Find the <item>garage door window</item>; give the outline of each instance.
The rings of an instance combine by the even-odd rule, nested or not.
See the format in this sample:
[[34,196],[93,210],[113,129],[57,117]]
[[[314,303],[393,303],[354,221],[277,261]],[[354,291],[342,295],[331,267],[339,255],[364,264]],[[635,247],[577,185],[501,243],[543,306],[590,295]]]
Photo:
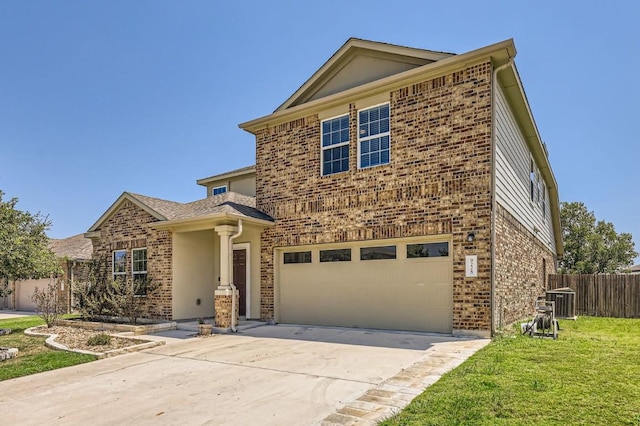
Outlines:
[[396,246],[380,246],[376,247],[366,247],[360,248],[360,260],[369,260],[392,259],[396,259]]
[[311,251],[305,251],[303,252],[288,252],[284,253],[284,264],[292,264],[307,263],[311,263]]
[[320,262],[334,262],[347,261],[351,261],[351,249],[335,249],[333,250],[320,250]]
[[449,242],[439,242],[437,243],[431,243],[409,244],[407,246],[407,258],[441,257],[445,257],[449,256]]

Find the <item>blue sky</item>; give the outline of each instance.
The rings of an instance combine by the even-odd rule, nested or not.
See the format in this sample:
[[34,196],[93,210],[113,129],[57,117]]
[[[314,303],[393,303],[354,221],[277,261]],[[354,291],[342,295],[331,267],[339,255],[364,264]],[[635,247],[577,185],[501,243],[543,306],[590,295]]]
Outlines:
[[285,100],[351,36],[407,46],[460,53],[513,37],[518,51],[516,62],[540,133],[547,144],[562,201],[581,201],[600,218],[614,223],[618,232],[630,232],[640,244],[640,199],[638,195],[640,147],[635,127],[640,119],[640,51],[640,7],[637,2],[553,1],[393,1],[254,2],[180,1],[0,1],[0,187],[6,198],[19,197],[18,209],[48,214],[53,223],[49,236],[61,238],[85,232],[124,190],[184,202],[205,197],[205,189],[195,184],[195,180],[254,163],[254,137],[238,128],[238,124],[270,113]]

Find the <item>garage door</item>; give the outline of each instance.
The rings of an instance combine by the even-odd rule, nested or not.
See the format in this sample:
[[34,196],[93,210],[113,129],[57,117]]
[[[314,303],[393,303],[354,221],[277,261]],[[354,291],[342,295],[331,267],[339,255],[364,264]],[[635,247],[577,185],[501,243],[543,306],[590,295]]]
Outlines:
[[25,280],[16,282],[16,309],[26,311],[36,311],[36,304],[31,299],[32,296],[36,287],[40,289],[46,288],[51,280],[48,277],[47,279]]
[[332,246],[311,246],[280,249],[275,252],[278,260],[277,289],[278,300],[277,313],[280,323],[288,323],[435,332],[452,333],[453,299],[452,258],[449,253],[450,239],[444,240],[392,240],[363,242],[356,244]]

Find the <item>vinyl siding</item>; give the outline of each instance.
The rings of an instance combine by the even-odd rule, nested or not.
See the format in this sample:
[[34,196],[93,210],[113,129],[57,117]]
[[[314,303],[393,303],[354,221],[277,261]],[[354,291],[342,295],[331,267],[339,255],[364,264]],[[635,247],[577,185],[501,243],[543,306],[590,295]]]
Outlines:
[[510,110],[501,88],[497,85],[495,106],[496,146],[496,201],[519,221],[555,254],[555,241],[552,228],[551,213],[549,206],[548,187],[545,191],[545,211],[543,215],[540,203],[530,201],[530,166],[531,156],[525,140]]

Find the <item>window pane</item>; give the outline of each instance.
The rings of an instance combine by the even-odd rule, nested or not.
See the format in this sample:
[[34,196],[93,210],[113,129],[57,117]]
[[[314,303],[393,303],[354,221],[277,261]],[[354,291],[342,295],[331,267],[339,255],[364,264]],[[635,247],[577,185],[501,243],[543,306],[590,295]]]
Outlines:
[[323,151],[323,175],[326,175],[339,172],[348,171],[349,145],[332,148],[328,148]]
[[349,138],[349,120],[348,115],[347,115],[322,122],[322,146],[324,147],[340,143],[348,142]]
[[320,250],[320,262],[334,262],[347,261],[351,261],[351,249],[336,249],[332,250]]
[[311,251],[305,251],[301,252],[290,252],[284,253],[284,263],[286,264],[307,263],[311,263]]
[[407,258],[437,257],[447,257],[449,254],[449,246],[448,242],[440,242],[436,243],[432,243],[410,244],[407,245]]
[[370,158],[368,154],[365,154],[361,156],[361,162],[360,167],[365,168],[365,167],[369,167],[371,165],[370,162]]
[[382,246],[378,247],[366,247],[360,249],[360,259],[363,260],[389,259],[396,259],[396,246]]
[[221,194],[226,192],[227,190],[226,186],[223,186],[219,187],[213,188],[213,192],[212,190],[213,195],[216,195]]
[[126,274],[126,250],[120,250],[113,253],[113,274]]

